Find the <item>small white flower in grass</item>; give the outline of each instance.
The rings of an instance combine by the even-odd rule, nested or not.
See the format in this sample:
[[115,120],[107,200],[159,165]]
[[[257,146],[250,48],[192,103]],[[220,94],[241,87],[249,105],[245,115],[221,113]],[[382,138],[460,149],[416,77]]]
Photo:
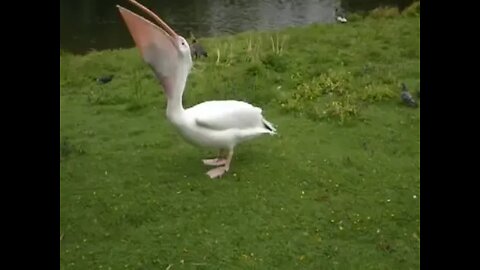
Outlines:
[[387,202],[390,202],[392,200],[388,199],[387,198]]
[[413,195],[413,199],[416,199],[418,197],[415,195]]
[[376,232],[379,233],[380,233],[381,230],[379,229],[378,228]]
[[339,230],[343,230],[343,227],[341,226],[339,226]]

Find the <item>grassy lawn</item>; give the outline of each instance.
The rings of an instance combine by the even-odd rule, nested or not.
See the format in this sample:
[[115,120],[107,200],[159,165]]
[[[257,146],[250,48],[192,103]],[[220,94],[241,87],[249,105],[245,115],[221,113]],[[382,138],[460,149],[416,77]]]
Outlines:
[[[165,118],[166,99],[151,70],[142,62],[137,49],[94,52],[81,56],[60,53],[61,165],[61,250],[60,269],[375,269],[419,269],[420,247],[420,109],[407,107],[400,102],[400,83],[405,82],[415,94],[420,81],[420,19],[413,8],[404,14],[398,14],[393,10],[378,10],[367,16],[355,16],[348,24],[320,25],[284,29],[274,32],[253,32],[198,40],[209,50],[209,57],[196,60],[186,88],[184,106],[188,107],[203,101],[217,99],[240,99],[262,107],[267,118],[277,126],[279,136],[267,136],[238,146],[230,172],[222,179],[210,180],[200,159],[213,156],[215,151],[197,148],[184,142]],[[113,80],[106,84],[98,84],[93,78],[113,73]]]

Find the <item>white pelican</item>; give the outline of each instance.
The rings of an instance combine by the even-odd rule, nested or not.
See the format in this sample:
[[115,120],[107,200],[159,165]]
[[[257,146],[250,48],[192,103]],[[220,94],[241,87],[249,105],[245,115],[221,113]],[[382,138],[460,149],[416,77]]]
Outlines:
[[220,151],[216,159],[204,159],[203,164],[211,166],[219,166],[208,171],[207,174],[211,179],[223,176],[229,170],[235,146],[242,142],[267,134],[276,135],[276,128],[262,116],[262,109],[242,101],[230,100],[216,100],[204,102],[187,109],[183,107],[182,98],[188,75],[192,66],[191,51],[186,39],[179,35],[150,10],[133,0],[128,0],[136,6],[155,19],[158,25],[118,5],[116,5],[144,61],[151,67],[162,86],[167,98],[166,117],[176,128],[179,132],[188,142],[198,146],[212,148]]

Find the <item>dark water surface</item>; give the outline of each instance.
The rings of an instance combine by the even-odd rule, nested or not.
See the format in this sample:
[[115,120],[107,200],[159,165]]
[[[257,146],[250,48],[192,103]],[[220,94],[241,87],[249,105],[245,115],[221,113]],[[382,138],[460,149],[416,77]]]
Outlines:
[[[192,32],[196,37],[201,37],[231,34],[249,30],[260,30],[277,29],[288,26],[303,25],[314,23],[330,23],[335,22],[335,7],[340,6],[338,0],[137,0],[160,16],[174,29],[180,34],[188,38]],[[133,47],[133,42],[118,12],[116,5],[121,5],[136,12],[138,11],[127,0],[60,0],[60,45],[63,50],[79,54],[87,52],[93,49],[97,50]],[[369,10],[381,5],[397,6],[401,8],[410,4],[413,0],[343,0],[341,6],[348,11]]]

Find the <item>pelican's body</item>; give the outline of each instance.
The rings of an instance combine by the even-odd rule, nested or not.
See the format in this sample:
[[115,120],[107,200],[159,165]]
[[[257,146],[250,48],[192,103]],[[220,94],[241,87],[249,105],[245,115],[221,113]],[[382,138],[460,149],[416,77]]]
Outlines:
[[263,118],[261,109],[244,102],[232,100],[224,100],[220,101],[210,101],[204,102],[187,109],[181,114],[167,114],[168,118],[176,127],[185,139],[193,144],[204,147],[229,150],[234,148],[237,144],[264,134],[274,134],[275,130],[268,121]]
[[[186,40],[177,34],[159,18],[155,14],[133,0],[129,1],[155,18],[162,28],[157,26],[134,13],[119,6],[120,12],[125,21],[130,32],[146,63],[152,68],[163,87],[167,97],[167,105],[166,114],[167,118],[187,141],[198,146],[217,149],[221,152],[217,158],[203,160],[204,164],[214,166],[219,166],[206,173],[212,178],[220,177],[228,171],[235,146],[242,142],[267,134],[274,135],[276,131],[272,124],[263,117],[261,109],[245,102],[233,100],[223,100],[207,101],[184,110],[182,103],[182,98],[188,75],[192,66],[192,61],[190,48]],[[228,154],[226,158],[220,155],[226,150]]]

